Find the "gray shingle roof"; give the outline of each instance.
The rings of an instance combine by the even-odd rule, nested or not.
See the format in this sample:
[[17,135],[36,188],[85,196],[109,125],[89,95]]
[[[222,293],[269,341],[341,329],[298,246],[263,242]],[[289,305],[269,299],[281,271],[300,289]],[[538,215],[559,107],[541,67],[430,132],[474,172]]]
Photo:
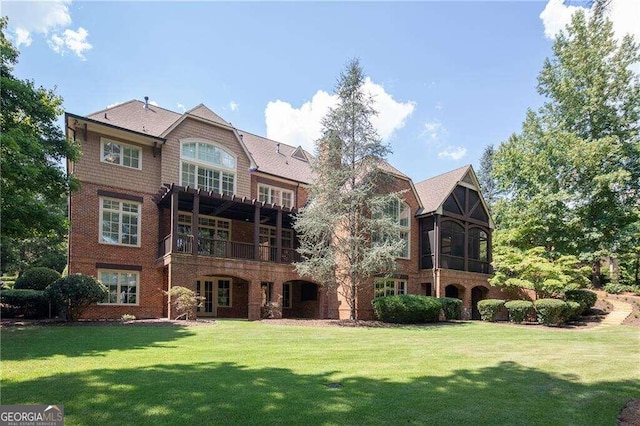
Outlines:
[[202,103],[185,113],[208,120],[231,127],[231,124],[223,119],[203,104]]
[[430,213],[436,211],[445,200],[455,187],[463,178],[471,167],[470,164],[425,180],[418,183],[415,186],[424,208],[418,214]]
[[181,114],[159,107],[150,104],[147,109],[144,107],[145,103],[137,100],[132,100],[125,103],[114,106],[88,115],[87,117],[94,120],[120,127],[130,130],[158,137],[168,128],[181,117]]
[[[240,130],[237,132],[242,136],[242,140],[258,166],[258,171],[286,178],[303,183],[311,183],[313,179],[310,163],[291,155],[299,148],[297,148]],[[306,158],[313,158],[311,154],[305,151]]]

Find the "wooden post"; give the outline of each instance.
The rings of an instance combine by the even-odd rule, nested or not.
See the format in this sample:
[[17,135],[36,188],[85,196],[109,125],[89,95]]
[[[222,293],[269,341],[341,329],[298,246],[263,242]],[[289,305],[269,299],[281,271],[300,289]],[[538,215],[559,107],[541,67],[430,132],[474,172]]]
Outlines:
[[199,234],[198,230],[199,222],[199,191],[195,194],[194,194],[192,214],[192,221],[191,225],[192,235],[192,253],[195,257],[198,255],[199,243]]

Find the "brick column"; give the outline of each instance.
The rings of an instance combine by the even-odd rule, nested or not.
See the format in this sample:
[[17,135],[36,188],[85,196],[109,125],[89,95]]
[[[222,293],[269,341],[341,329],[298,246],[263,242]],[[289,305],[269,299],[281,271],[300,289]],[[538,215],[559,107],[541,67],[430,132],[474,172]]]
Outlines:
[[278,209],[277,213],[276,230],[276,245],[277,249],[276,262],[281,264],[282,258],[282,221],[283,217],[282,210]]
[[254,279],[249,282],[248,297],[248,320],[252,321],[261,319],[261,301],[260,284],[260,280]]
[[279,307],[279,309],[274,316],[276,318],[283,318],[282,312],[283,308],[283,281],[274,281],[272,289],[272,301],[276,303]]
[[260,224],[260,209],[261,209],[259,205],[255,205],[254,214],[254,260],[260,260],[260,243],[259,238],[260,238],[259,234],[260,230],[259,226]]
[[177,189],[173,188],[171,195],[171,252],[174,253],[177,251],[178,215],[178,200],[179,194]]

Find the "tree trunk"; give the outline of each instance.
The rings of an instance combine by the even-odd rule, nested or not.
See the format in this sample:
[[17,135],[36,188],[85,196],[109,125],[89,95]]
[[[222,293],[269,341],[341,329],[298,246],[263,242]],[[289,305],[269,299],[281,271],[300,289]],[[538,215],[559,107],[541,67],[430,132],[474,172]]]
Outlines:
[[592,280],[592,285],[596,288],[600,288],[602,283],[601,283],[600,279],[601,267],[601,263],[600,259],[599,259],[594,262],[592,267],[593,271]]

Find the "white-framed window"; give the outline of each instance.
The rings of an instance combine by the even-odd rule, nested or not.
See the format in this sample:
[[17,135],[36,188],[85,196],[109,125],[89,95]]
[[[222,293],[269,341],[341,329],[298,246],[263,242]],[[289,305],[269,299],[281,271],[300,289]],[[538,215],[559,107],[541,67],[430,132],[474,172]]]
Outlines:
[[217,282],[217,307],[232,307],[232,289],[231,280],[225,279],[218,279]]
[[399,228],[399,237],[404,243],[402,250],[398,254],[398,258],[410,259],[410,234],[411,210],[408,204],[397,200],[394,200],[384,207],[383,213],[386,217],[390,217],[395,222],[396,222]]
[[291,308],[292,297],[291,296],[291,283],[283,283],[283,294],[282,307],[285,308]]
[[100,197],[100,232],[99,243],[133,246],[140,246],[141,214],[141,204],[133,201],[128,201],[110,198]]
[[181,149],[181,185],[193,188],[200,188],[204,190],[229,195],[235,194],[236,172],[236,157],[232,154],[221,147],[211,143],[205,142],[189,142],[182,142]]
[[100,304],[121,305],[139,305],[139,290],[140,274],[136,271],[101,269],[98,273],[99,280],[107,287],[108,293]]
[[259,184],[258,187],[258,200],[266,203],[279,205],[285,207],[292,208],[294,205],[294,195],[293,191],[271,186],[267,185]]
[[407,285],[405,280],[389,279],[379,279],[374,282],[374,298],[403,294],[407,294]]
[[101,138],[101,162],[112,164],[135,169],[141,170],[142,166],[142,152],[140,147],[129,145],[104,138]]

